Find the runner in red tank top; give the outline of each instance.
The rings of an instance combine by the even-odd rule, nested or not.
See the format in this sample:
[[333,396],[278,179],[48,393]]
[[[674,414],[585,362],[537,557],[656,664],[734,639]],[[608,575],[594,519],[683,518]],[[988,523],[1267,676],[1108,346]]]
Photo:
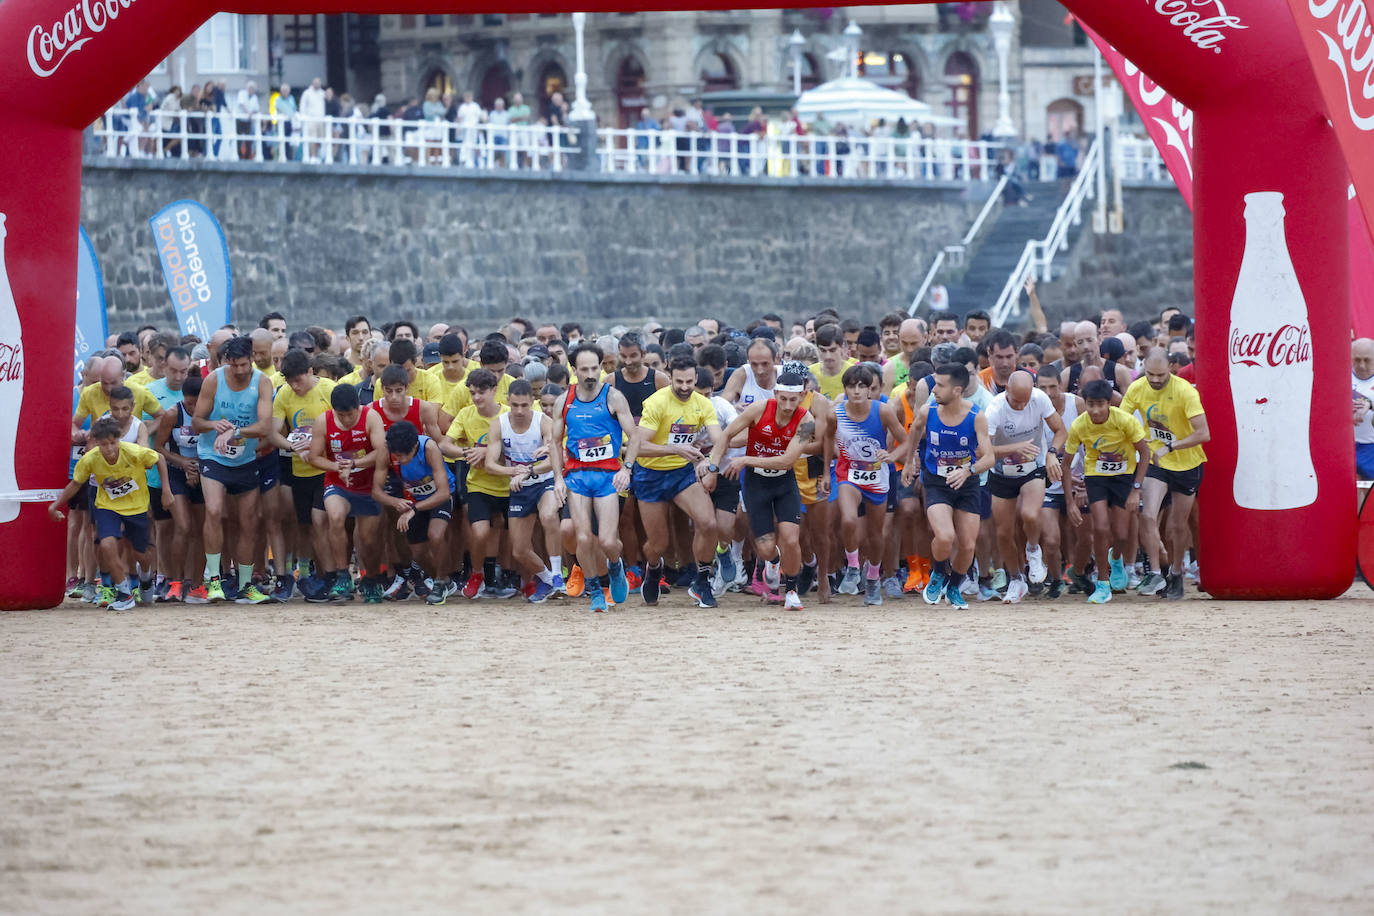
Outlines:
[[741,412],[714,445],[709,463],[718,465],[730,443],[740,432],[749,431],[745,455],[732,460],[723,473],[741,478],[742,494],[758,557],[765,559],[765,569],[756,571],[749,590],[770,601],[780,600],[776,590],[781,583],[786,610],[799,610],[803,608],[796,582],[801,569],[800,528],[802,509],[794,468],[805,446],[815,435],[815,421],[809,411],[800,408],[806,382],[797,373],[784,373],[777,378],[772,399],[752,403]]
[[405,420],[414,425],[419,433],[430,436],[437,443],[453,418],[441,421],[439,405],[410,395],[408,391],[410,383],[406,370],[400,366],[392,365],[383,370],[380,381],[383,397],[370,406],[380,415],[384,430],[389,430],[393,423]]

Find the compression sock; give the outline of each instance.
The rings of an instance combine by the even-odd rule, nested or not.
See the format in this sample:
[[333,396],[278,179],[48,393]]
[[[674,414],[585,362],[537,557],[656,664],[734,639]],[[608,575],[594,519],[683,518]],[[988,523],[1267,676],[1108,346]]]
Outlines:
[[211,579],[220,577],[221,559],[221,554],[217,553],[206,553],[206,564],[204,577],[207,581]]

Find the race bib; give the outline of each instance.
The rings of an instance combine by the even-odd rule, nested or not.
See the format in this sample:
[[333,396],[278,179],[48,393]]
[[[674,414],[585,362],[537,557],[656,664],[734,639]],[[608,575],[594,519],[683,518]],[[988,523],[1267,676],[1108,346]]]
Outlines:
[[1174,443],[1174,436],[1170,430],[1150,427],[1149,431],[1151,440],[1162,445],[1168,445]]
[[511,465],[529,468],[530,474],[525,479],[522,486],[541,483],[551,478],[552,474],[551,470],[539,474],[533,473],[533,467],[536,462],[534,459],[526,460],[521,460],[511,459]]
[[1002,475],[1010,477],[1024,477],[1036,471],[1037,465],[1035,461],[1014,464],[1005,462],[1002,466]]
[[579,439],[576,444],[576,453],[580,461],[589,463],[608,460],[613,458],[613,447],[609,436],[593,438]]
[[437,490],[437,486],[432,478],[425,478],[424,480],[410,486],[409,489],[411,494],[414,499],[419,500],[434,495]]
[[119,479],[107,479],[104,484],[107,495],[112,501],[135,494],[140,489],[138,484],[133,478],[123,478]]
[[1096,469],[1099,475],[1116,475],[1125,473],[1127,468],[1127,462],[1123,460],[1100,460],[1096,461]]
[[197,442],[197,436],[190,425],[185,425],[176,428],[174,436],[181,451],[189,451],[196,448]]
[[859,486],[874,487],[878,485],[883,470],[881,466],[868,463],[855,462],[851,463],[847,477],[848,482]]
[[785,475],[790,470],[787,468],[753,468],[754,473],[762,477],[780,477]]
[[670,428],[667,444],[675,446],[693,444],[698,434],[698,429],[694,425],[684,424],[672,424]]
[[937,473],[940,478],[947,478],[954,471],[961,468],[965,470],[969,470],[969,466],[963,463],[957,463],[953,464],[937,464]]
[[221,454],[228,458],[236,458],[240,457],[244,454],[246,449],[245,440],[241,437],[237,437],[228,441]]

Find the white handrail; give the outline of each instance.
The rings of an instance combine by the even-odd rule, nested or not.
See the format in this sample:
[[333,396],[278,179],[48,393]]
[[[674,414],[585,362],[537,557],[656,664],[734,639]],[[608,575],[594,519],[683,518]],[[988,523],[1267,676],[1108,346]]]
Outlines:
[[1009,175],[1004,174],[999,180],[984,205],[959,244],[947,246],[938,252],[913,299],[907,314],[914,317],[928,292],[939,269],[943,264],[947,254],[963,251],[972,244],[995,205],[1000,198],[1009,180]]
[[1019,297],[1021,288],[1030,273],[1039,268],[1045,281],[1050,281],[1052,264],[1056,251],[1067,247],[1067,238],[1070,226],[1081,223],[1082,206],[1085,199],[1095,199],[1095,172],[1101,165],[1101,151],[1097,143],[1092,143],[1066,196],[1057,211],[1053,222],[1044,239],[1028,241],[1016,266],[1011,273],[991,311],[991,322],[994,327],[1003,326],[1009,317],[1019,313]]

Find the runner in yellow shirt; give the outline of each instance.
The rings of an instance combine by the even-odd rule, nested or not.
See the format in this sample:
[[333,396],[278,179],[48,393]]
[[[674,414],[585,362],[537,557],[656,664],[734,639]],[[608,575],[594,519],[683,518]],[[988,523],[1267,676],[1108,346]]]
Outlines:
[[[421,400],[440,404],[444,399],[442,386],[432,373],[418,369],[418,355],[414,342],[406,339],[398,339],[391,343],[388,352],[389,365],[396,365],[405,369],[410,380],[408,394]],[[383,396],[381,379],[379,374],[373,390],[373,401],[380,401]]]
[[509,409],[495,401],[497,377],[484,367],[470,372],[466,384],[473,402],[458,411],[446,434],[440,442],[440,450],[447,458],[459,460],[457,471],[460,493],[466,503],[472,535],[468,546],[471,557],[483,564],[480,572],[474,569],[462,591],[465,597],[511,598],[517,590],[498,582],[496,572],[496,551],[500,536],[493,536],[493,519],[499,516],[504,526],[508,511],[510,478],[491,473],[487,468],[492,420]]
[[88,440],[88,431],[82,428],[87,418],[92,420],[102,417],[109,412],[109,392],[122,385],[129,387],[134,396],[134,415],[139,416],[146,415],[154,420],[162,415],[162,408],[156,398],[145,388],[124,382],[122,361],[117,357],[106,357],[100,369],[100,380],[82,389],[72,422],[71,439],[73,445],[84,445]]
[[817,380],[821,393],[832,402],[841,397],[843,393],[842,377],[846,370],[857,363],[857,359],[845,358],[846,344],[843,333],[837,325],[827,325],[817,330],[816,343],[820,356],[820,361],[807,367]]
[[475,363],[467,358],[464,352],[461,338],[456,334],[448,334],[439,341],[440,362],[426,370],[440,382],[442,393],[441,403],[446,403],[453,390],[464,382],[471,371],[476,368]]
[[[96,500],[91,512],[103,568],[111,572],[118,583],[117,599],[110,606],[111,610],[129,610],[136,604],[135,589],[140,594],[151,594],[152,571],[155,567],[155,554],[150,535],[148,470],[156,467],[165,480],[167,472],[165,460],[153,449],[123,441],[119,421],[110,416],[95,420],[90,431],[90,442],[95,446],[78,461],[71,480],[49,507],[49,515],[59,522],[65,517],[60,508],[94,477],[96,484]],[[125,563],[120,541],[127,540],[134,557],[150,578],[140,583]],[[169,512],[173,504],[170,488],[162,488],[162,504]]]
[[[1190,539],[1189,520],[1202,478],[1206,457],[1201,446],[1211,439],[1208,424],[1196,387],[1171,373],[1166,350],[1154,347],[1143,362],[1144,375],[1129,385],[1120,408],[1129,413],[1138,412],[1144,419],[1152,453],[1143,486],[1141,538],[1152,568],[1137,590],[1140,595],[1164,593],[1167,600],[1181,600],[1184,596],[1184,554]],[[1167,532],[1170,570],[1162,570],[1160,555],[1159,513],[1166,493],[1171,501]]]
[[[495,376],[494,400],[497,404],[505,405],[512,378],[505,373],[508,362],[509,354],[505,344],[496,340],[488,340],[483,343],[478,360],[481,368],[487,370]],[[453,387],[443,401],[443,409],[450,417],[456,417],[463,408],[473,403],[468,384],[460,384]],[[467,379],[470,384],[471,368]]]
[[[304,351],[293,348],[282,358],[282,373],[286,382],[277,392],[273,402],[274,428],[269,439],[278,448],[281,465],[279,479],[289,487],[296,523],[296,542],[291,545],[295,558],[296,572],[308,598],[317,597],[325,592],[324,582],[309,581],[309,561],[313,557],[322,571],[328,556],[328,521],[323,500],[324,470],[308,462],[315,420],[331,409],[330,397],[337,383],[317,378],[310,367],[310,359]],[[274,597],[281,601],[289,600],[294,589],[292,576],[280,576]]]
[[[1085,481],[1092,520],[1092,534],[1099,579],[1088,600],[1098,605],[1110,601],[1113,591],[1124,591],[1128,584],[1123,555],[1132,516],[1137,510],[1142,482],[1149,464],[1150,454],[1144,430],[1134,416],[1110,404],[1113,391],[1109,382],[1100,378],[1084,385],[1081,392],[1087,408],[1071,424],[1061,463],[1061,480],[1072,480],[1071,465],[1079,446],[1084,448]],[[1075,500],[1069,500],[1068,507],[1070,522],[1077,528],[1083,520]],[[1110,567],[1110,580],[1104,582],[1101,573],[1104,564]]]

